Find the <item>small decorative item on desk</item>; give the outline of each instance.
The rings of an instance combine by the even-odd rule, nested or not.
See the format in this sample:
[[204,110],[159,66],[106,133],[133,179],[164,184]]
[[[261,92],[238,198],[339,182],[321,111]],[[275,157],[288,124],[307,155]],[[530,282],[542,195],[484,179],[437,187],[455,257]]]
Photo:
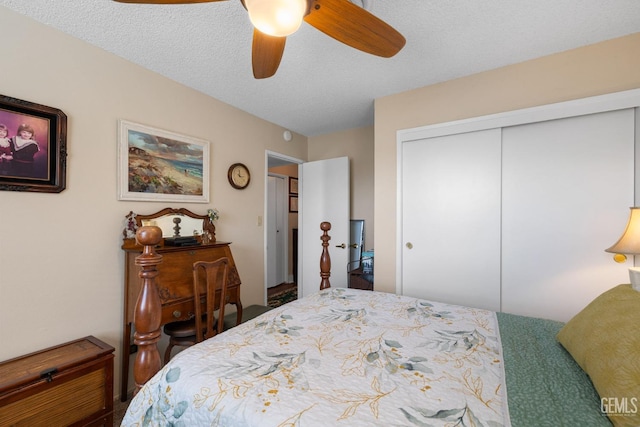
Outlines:
[[134,212],[130,211],[128,215],[125,216],[125,226],[123,230],[123,237],[126,239],[130,239],[135,238],[136,232],[137,230],[136,215]]
[[219,211],[216,209],[208,209],[207,212],[208,220],[206,220],[203,228],[202,243],[205,244],[212,243],[216,242],[214,221],[219,220]]
[[173,218],[173,223],[176,225],[173,227],[174,233],[173,237],[175,238],[180,237],[180,232],[181,228],[180,226],[181,218],[177,217]]
[[214,221],[218,219],[219,219],[219,211],[216,209],[208,209],[207,214],[209,218],[209,221],[213,224]]

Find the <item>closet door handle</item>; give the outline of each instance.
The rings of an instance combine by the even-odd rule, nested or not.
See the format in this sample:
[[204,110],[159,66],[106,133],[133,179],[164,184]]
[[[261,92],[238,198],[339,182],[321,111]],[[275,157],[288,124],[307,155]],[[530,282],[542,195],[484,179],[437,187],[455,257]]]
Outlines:
[[413,244],[411,242],[407,242],[405,245],[407,249],[411,250],[413,248]]
[[342,248],[342,249],[346,248],[346,244],[344,243],[340,244],[342,245],[336,245],[337,248]]

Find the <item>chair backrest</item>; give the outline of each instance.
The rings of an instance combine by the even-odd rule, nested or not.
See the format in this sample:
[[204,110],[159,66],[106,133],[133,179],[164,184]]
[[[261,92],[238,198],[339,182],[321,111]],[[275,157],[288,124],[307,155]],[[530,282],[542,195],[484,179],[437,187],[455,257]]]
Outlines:
[[[193,264],[193,276],[195,311],[196,341],[200,342],[217,334],[223,331],[224,323],[224,311],[227,298],[229,259],[226,256],[215,261],[198,261]],[[205,301],[206,313],[206,331],[202,322],[204,313],[202,311],[201,301],[204,296]],[[218,309],[218,316],[216,320],[214,313]],[[199,286],[204,280],[204,287]],[[202,288],[204,288],[204,295],[202,293]]]

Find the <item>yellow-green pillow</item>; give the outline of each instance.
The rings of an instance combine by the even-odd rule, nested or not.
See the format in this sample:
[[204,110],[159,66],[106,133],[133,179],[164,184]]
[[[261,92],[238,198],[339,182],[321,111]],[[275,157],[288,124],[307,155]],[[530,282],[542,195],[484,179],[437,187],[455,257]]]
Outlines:
[[601,399],[601,410],[608,415],[614,426],[640,426],[640,293],[627,285],[619,285],[603,293],[595,299],[565,325],[556,336],[558,340],[588,375]]

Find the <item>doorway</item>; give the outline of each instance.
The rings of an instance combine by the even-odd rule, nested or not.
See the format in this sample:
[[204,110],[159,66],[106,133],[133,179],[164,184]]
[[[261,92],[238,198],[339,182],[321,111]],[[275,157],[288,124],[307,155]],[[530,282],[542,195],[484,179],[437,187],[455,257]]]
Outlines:
[[[300,211],[295,207],[290,210],[286,253],[282,254],[275,250],[275,243],[269,245],[267,227],[265,227],[264,285],[266,295],[268,273],[273,266],[268,262],[270,251],[276,251],[276,256],[285,256],[288,261],[285,269],[293,281],[293,268],[294,250],[298,249],[298,257],[296,289],[298,298],[318,291],[320,283],[318,264],[320,254],[319,235],[319,225],[323,220],[331,223],[332,250],[331,255],[333,265],[339,266],[331,271],[331,287],[347,287],[347,275],[349,231],[350,203],[349,159],[345,157],[308,162],[267,151],[265,160],[266,164],[265,189],[265,215],[268,216],[269,194],[267,181],[269,172],[285,175],[280,168],[289,167],[290,179],[294,173],[299,182],[294,191],[289,190],[287,208],[297,205],[298,196]],[[297,245],[293,244],[294,229],[299,228]],[[265,223],[269,224],[269,218],[265,218]]]
[[274,293],[277,287],[283,284],[296,283],[295,288],[297,289],[296,267],[295,269],[297,244],[294,244],[294,235],[297,230],[298,220],[298,214],[290,208],[290,200],[292,196],[290,189],[290,179],[298,177],[298,164],[304,163],[302,160],[277,153],[266,151],[265,218],[265,258],[264,262],[265,292],[265,305],[269,304],[269,295]]

